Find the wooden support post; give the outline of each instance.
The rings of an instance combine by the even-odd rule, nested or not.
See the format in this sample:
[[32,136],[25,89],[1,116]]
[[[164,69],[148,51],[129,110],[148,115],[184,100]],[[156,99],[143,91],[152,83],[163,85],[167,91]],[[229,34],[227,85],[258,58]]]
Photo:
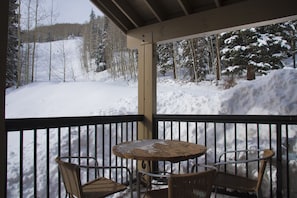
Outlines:
[[151,139],[153,132],[153,116],[156,112],[156,68],[154,56],[153,54],[154,48],[152,43],[144,43],[139,46],[139,52],[138,56],[139,60],[138,69],[139,69],[138,76],[138,113],[144,115],[144,122],[139,125],[138,139]]
[[[156,112],[156,67],[154,53],[154,45],[152,41],[152,34],[143,35],[143,40],[134,39],[133,37],[128,37],[128,48],[138,48],[138,113],[144,116],[144,121],[138,125],[138,139],[152,139],[153,135],[153,116]],[[144,170],[147,172],[151,172],[152,168],[152,163],[148,161],[146,162],[139,162],[137,166],[137,170]],[[142,182],[150,185],[150,178],[146,176],[142,178]]]
[[6,182],[7,178],[7,134],[5,128],[5,98],[6,76],[6,72],[7,50],[7,44],[8,22],[8,15],[9,1],[5,0],[7,1],[1,1],[0,6],[0,14],[1,18],[0,29],[0,39],[1,37],[0,44],[0,90],[1,94],[0,95],[0,197],[6,197],[6,186],[7,186]]

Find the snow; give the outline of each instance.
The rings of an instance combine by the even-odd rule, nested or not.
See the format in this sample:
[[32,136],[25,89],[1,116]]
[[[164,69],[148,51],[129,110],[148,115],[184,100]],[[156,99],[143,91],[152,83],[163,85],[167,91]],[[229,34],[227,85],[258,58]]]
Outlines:
[[[137,105],[138,100],[137,95],[137,82],[132,80],[128,81],[121,79],[113,79],[107,71],[96,73],[94,72],[86,73],[82,66],[79,52],[81,44],[81,39],[77,38],[72,40],[53,42],[53,47],[55,54],[53,62],[55,66],[55,77],[48,83],[48,50],[49,43],[38,44],[37,56],[39,57],[36,72],[36,82],[16,89],[12,88],[7,90],[6,97],[6,118],[50,117],[73,116],[114,115],[137,114],[138,110]],[[223,89],[223,85],[216,86],[216,82],[208,81],[197,83],[187,83],[173,80],[168,76],[158,78],[157,89],[157,113],[162,114],[222,114],[271,115],[297,115],[297,69],[287,68],[284,69],[270,72],[267,76],[262,76],[253,81],[239,80],[236,86],[230,89]],[[14,142],[18,136],[10,135],[8,141],[8,170],[9,196],[14,197],[18,190],[13,183],[18,177],[15,171],[19,168],[18,151],[18,147]],[[67,53],[66,58],[67,75],[65,83],[61,82],[63,78],[61,62],[61,45]],[[33,171],[30,160],[31,156],[29,155],[24,163],[26,168],[29,172],[24,180],[24,185],[32,183],[32,177],[29,173]],[[33,146],[31,141],[32,137],[29,136],[24,139],[25,145],[25,149],[31,150]],[[25,197],[29,197],[32,192],[29,188],[25,193]],[[290,134],[290,137],[297,137],[297,132],[294,134]],[[44,156],[40,148],[38,156]],[[295,159],[292,166],[297,167]],[[297,150],[296,142],[293,149]],[[37,184],[43,186],[42,181]],[[288,65],[292,64],[287,60]]]
[[146,150],[150,153],[156,152],[155,148],[155,144],[161,144],[166,145],[167,143],[163,140],[156,140],[152,141],[148,140],[141,140],[133,142],[133,144],[126,143],[124,144],[118,145],[116,150],[121,153],[130,153],[135,149]]

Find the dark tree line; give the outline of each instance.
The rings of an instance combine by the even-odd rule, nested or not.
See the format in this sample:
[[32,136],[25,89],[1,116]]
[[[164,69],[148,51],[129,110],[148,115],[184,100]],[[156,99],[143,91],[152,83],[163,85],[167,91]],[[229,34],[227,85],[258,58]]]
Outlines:
[[17,70],[18,50],[18,38],[17,34],[18,28],[17,23],[18,25],[18,15],[16,11],[18,7],[17,0],[10,0],[9,3],[9,13],[8,40],[7,59],[6,80],[6,87],[9,87],[15,85],[17,80]]
[[296,20],[283,23],[270,25],[255,28],[245,29],[204,37],[185,40],[169,43],[157,45],[158,59],[158,69],[161,74],[172,74],[173,78],[187,79],[191,81],[199,82],[208,78],[214,79],[214,75],[219,80],[221,74],[234,77],[245,75],[250,71],[257,75],[265,74],[270,70],[282,68],[284,66],[282,60],[286,58],[293,58],[293,67],[296,68],[295,58],[296,52],[297,31],[296,33],[297,24]]
[[[28,43],[27,42],[31,43],[35,41],[38,42],[48,42],[53,41],[62,40],[70,36],[79,37],[83,36],[84,32],[84,28],[85,29],[87,25],[85,24],[71,24],[65,23],[63,24],[45,25],[37,27],[32,30],[26,30],[22,31],[22,38],[21,36],[22,42]],[[36,31],[36,38],[34,38],[34,34]]]
[[114,78],[121,76],[127,79],[136,79],[137,73],[137,54],[135,51],[127,49],[126,41],[126,37],[120,29],[116,27],[117,26],[105,16],[95,16],[93,10],[90,15],[90,20],[86,27],[83,35],[84,41],[83,59],[84,65],[87,71],[92,71],[99,72],[107,69],[111,73]]

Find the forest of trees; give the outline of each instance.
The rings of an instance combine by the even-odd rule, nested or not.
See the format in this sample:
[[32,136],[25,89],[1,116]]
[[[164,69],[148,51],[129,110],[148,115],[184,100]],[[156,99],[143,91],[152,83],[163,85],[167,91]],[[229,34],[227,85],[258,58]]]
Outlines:
[[289,21],[289,22],[248,29],[244,29],[210,36],[184,40],[171,43],[162,44],[157,46],[158,62],[159,71],[164,75],[171,72],[174,79],[178,78],[198,82],[209,78],[214,79],[221,79],[221,74],[231,78],[244,76],[251,72],[255,75],[260,75],[267,74],[268,71],[284,67],[282,61],[286,58],[293,58],[294,68],[296,68],[295,61],[297,34],[296,30],[297,26],[297,21]]
[[[221,80],[223,75],[230,79],[237,77],[245,77],[250,80],[254,79],[258,75],[262,75],[274,69],[278,69],[284,66],[282,62],[284,58],[293,58],[294,67],[296,68],[295,61],[297,33],[296,31],[297,25],[297,21],[288,21],[288,22],[260,27],[255,28],[245,29],[208,36],[177,41],[156,45],[157,63],[158,71],[160,75],[172,75],[172,78],[195,82],[199,82],[205,80]],[[28,0],[25,5],[20,6],[22,0],[11,0],[10,5],[9,30],[7,68],[7,87],[13,86],[17,87],[34,81],[34,77],[36,42],[49,42],[66,39],[70,37],[83,37],[83,49],[81,55],[82,62],[84,67],[87,72],[99,72],[107,69],[115,78],[121,76],[137,79],[137,51],[129,50],[126,47],[126,37],[107,17],[101,16],[96,16],[93,11],[90,14],[89,22],[85,24],[53,24],[54,12],[53,5],[48,15],[40,14],[39,0]],[[42,25],[38,23],[46,16],[51,21],[49,25]],[[20,7],[27,10],[27,16],[22,16],[25,24],[21,24],[21,12]],[[52,52],[50,49],[49,54],[50,58],[49,65],[49,80],[51,80],[51,61]]]

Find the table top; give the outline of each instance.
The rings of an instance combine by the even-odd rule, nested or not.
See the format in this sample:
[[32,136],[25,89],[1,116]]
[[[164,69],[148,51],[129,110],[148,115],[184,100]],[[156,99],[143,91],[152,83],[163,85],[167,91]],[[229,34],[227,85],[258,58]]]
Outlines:
[[113,148],[113,152],[115,155],[123,158],[139,160],[158,161],[166,161],[177,162],[189,159],[198,157],[206,153],[206,147],[196,144],[182,141],[174,140],[169,140],[147,139],[139,140],[124,142],[114,146]]

